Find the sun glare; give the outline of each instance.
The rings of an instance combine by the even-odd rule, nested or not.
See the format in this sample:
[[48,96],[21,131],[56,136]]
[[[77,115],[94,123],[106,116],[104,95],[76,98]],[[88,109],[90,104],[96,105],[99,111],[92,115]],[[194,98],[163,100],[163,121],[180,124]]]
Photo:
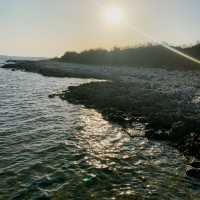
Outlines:
[[108,23],[115,25],[120,24],[122,20],[123,16],[122,11],[120,8],[116,7],[112,7],[105,10],[105,17]]

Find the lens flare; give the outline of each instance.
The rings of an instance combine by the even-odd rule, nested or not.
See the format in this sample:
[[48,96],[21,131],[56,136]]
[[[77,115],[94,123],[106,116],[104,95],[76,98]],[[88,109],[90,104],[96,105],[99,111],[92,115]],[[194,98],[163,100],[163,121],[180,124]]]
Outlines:
[[[131,24],[126,21],[124,19],[122,24],[123,15],[123,11],[119,7],[115,7],[109,8],[107,7],[105,14],[107,21],[108,21],[113,24],[120,24],[125,25],[134,32],[137,33],[147,39],[154,43],[158,44],[171,51],[189,60],[194,62],[195,63],[200,64],[200,60],[180,51],[164,42],[161,42],[155,39],[154,38],[154,37],[146,33],[140,29],[136,28],[138,27]],[[98,7],[105,8],[102,4],[97,1],[95,1]]]
[[180,51],[164,42],[161,42],[155,39],[150,35],[145,33],[137,28],[135,27],[137,26],[130,26],[129,24],[127,24],[126,23],[127,27],[131,28],[131,30],[135,32],[152,42],[158,44],[171,51],[189,60],[194,62],[195,63],[200,64],[200,60]]

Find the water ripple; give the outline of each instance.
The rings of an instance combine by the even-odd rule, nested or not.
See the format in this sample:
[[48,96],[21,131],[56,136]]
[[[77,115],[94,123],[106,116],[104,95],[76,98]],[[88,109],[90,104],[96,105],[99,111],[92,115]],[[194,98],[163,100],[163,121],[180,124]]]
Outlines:
[[[143,137],[144,133],[142,124],[135,124],[135,128],[131,130],[124,130],[120,127],[104,120],[101,115],[94,110],[90,110],[64,102],[57,98],[53,99],[48,99],[48,94],[64,89],[71,85],[77,85],[91,80],[49,78],[34,74],[22,72],[13,72],[0,69],[0,107],[0,199],[82,199],[150,199],[154,200],[159,199],[165,200],[172,199],[187,199],[198,200],[200,195],[199,183],[185,177],[185,169],[187,161],[178,151],[164,143],[160,143],[153,141],[149,141]],[[138,136],[130,138],[129,135]]]

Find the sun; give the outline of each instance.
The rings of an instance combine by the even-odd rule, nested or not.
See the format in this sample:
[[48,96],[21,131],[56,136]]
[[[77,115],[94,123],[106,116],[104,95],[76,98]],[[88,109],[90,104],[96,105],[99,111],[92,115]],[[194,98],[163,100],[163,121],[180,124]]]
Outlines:
[[116,25],[120,24],[123,18],[123,14],[121,9],[118,7],[109,7],[111,8],[107,8],[105,11],[105,17],[108,23],[111,24]]

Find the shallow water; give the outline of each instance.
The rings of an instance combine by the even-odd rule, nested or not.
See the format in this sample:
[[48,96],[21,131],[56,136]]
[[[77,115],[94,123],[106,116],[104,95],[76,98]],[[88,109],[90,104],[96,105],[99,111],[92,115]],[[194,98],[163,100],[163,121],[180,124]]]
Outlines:
[[101,115],[94,110],[90,110],[76,105],[72,105],[57,98],[49,100],[47,95],[61,90],[65,90],[69,85],[78,85],[92,80],[86,80],[67,78],[52,78],[46,77],[36,74],[17,71],[13,72],[9,70],[0,69],[0,180],[0,199],[73,199],[77,200],[94,199],[134,199],[137,197],[139,199],[165,200],[172,199],[188,199],[195,200],[200,199],[200,184],[196,181],[185,177],[185,170],[187,161],[178,151],[164,143],[149,141],[143,137],[143,126],[140,124],[136,124],[135,129],[130,131],[138,137],[130,138],[119,126],[111,124],[104,120]]

